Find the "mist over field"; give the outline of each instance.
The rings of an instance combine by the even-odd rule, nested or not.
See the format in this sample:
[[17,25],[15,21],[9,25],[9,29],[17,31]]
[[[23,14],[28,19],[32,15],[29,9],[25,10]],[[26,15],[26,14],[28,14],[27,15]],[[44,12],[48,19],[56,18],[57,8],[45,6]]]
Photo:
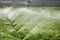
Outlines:
[[60,40],[60,7],[6,7],[4,8],[0,8],[0,40]]
[[0,0],[0,40],[60,40],[60,0]]

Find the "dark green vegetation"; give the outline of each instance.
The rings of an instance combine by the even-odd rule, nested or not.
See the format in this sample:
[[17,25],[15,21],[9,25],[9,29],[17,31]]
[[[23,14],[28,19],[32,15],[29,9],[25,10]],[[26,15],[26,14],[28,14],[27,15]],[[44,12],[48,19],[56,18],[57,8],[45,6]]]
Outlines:
[[[0,19],[0,40],[60,40],[60,19],[49,18],[47,17],[39,16],[34,14],[34,16],[32,13],[32,17],[30,14],[26,14],[23,12],[21,13],[19,14],[21,15],[16,16],[16,18],[12,20],[6,17],[7,18]],[[37,10],[37,9],[36,8],[36,10]],[[29,16],[28,17],[28,15],[29,15]]]

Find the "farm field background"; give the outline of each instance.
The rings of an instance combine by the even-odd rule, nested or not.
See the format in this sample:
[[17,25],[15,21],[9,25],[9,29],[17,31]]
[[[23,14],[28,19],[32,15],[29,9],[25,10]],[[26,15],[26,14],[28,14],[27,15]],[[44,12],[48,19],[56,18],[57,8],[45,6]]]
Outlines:
[[20,8],[14,7],[7,7],[3,8],[0,8],[0,40],[60,40],[60,7],[18,7]]

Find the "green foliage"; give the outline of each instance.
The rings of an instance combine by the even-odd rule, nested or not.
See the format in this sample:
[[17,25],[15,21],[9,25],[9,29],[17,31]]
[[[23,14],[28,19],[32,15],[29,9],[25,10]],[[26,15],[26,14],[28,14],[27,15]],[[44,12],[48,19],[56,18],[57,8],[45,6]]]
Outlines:
[[[22,39],[27,40],[60,40],[60,19],[46,18],[48,17],[39,16],[38,15],[36,16],[37,15],[32,15],[32,16],[28,14],[26,14],[23,12],[21,13],[19,14],[21,15],[16,16],[16,18],[12,20],[6,17],[7,18],[1,19],[0,20],[0,40],[24,40]],[[37,18],[36,19],[37,16],[39,17]],[[28,15],[29,15],[29,16],[28,17]]]

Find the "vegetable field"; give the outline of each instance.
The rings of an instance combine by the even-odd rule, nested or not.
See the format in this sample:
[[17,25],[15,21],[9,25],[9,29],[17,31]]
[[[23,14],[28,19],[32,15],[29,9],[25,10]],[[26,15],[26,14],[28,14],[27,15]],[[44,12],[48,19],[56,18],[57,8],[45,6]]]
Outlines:
[[29,7],[15,8],[11,7],[7,7],[5,8],[0,8],[0,40],[60,40],[60,8],[58,7]]

